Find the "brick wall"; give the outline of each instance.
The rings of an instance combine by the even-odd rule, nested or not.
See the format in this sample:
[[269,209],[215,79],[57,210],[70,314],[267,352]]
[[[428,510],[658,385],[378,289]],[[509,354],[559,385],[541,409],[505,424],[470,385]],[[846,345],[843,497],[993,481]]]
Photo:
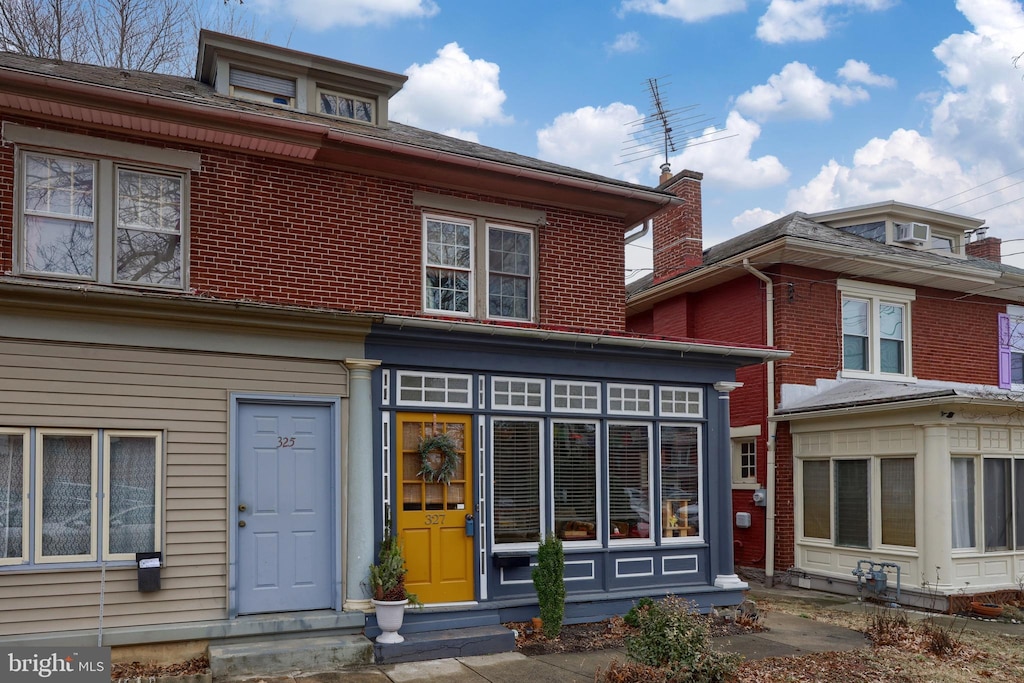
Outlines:
[[[408,315],[421,315],[421,210],[411,203],[416,190],[547,211],[547,225],[538,229],[540,322],[544,325],[619,331],[624,330],[624,227],[619,219],[469,193],[457,193],[431,186],[226,151],[175,146],[202,153],[202,169],[190,176],[189,285],[195,293],[212,298]],[[0,150],[0,235],[4,270],[11,270],[13,149],[4,146]],[[117,138],[145,145],[144,139]]]

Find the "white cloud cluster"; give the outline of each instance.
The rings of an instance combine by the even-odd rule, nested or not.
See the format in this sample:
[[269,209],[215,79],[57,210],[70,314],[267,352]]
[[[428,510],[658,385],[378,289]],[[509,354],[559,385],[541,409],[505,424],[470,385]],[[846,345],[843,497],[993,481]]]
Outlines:
[[641,47],[641,40],[640,35],[636,32],[631,31],[618,35],[612,43],[607,46],[608,53],[628,53],[638,51]]
[[762,41],[770,43],[781,43],[819,40],[827,36],[836,22],[835,15],[837,11],[860,9],[870,11],[885,10],[894,4],[894,0],[771,0],[768,8],[759,20],[756,34]]
[[[1021,168],[1024,157],[1024,84],[1021,80],[1022,71],[1013,69],[1010,59],[1022,50],[1020,35],[1014,28],[1024,25],[1024,13],[1019,2],[1011,0],[958,0],[957,5],[974,29],[949,36],[933,51],[942,64],[946,85],[933,108],[930,131],[898,129],[885,138],[873,138],[856,151],[849,166],[830,159],[810,181],[788,193],[784,212],[795,210],[815,211],[891,199],[983,218],[998,229],[993,234],[1005,240],[1024,241],[1024,191],[1015,177],[1005,177]],[[1004,243],[1004,257],[1024,250]],[[1020,255],[1005,260],[1022,264]]]
[[497,64],[480,59],[471,59],[457,43],[452,42],[438,50],[436,59],[428,63],[411,65],[405,72],[408,79],[402,90],[390,100],[389,114],[392,119],[411,125],[440,132],[464,139],[477,141],[477,134],[471,129],[481,126],[510,123],[512,119],[502,111],[506,96],[499,83],[500,69]]
[[743,11],[747,8],[745,0],[623,0],[620,7],[621,13],[634,12],[644,13],[667,18],[677,19],[688,22],[698,22],[718,16]]
[[757,123],[745,119],[734,110],[728,116],[724,130],[712,129],[704,131],[707,143],[685,148],[681,154],[670,159],[672,168],[678,170],[685,168],[702,170],[707,181],[729,188],[755,189],[774,186],[787,181],[790,173],[776,156],[767,155],[756,158],[751,157],[752,145],[761,135],[761,128]]
[[623,142],[627,137],[630,124],[642,118],[642,114],[634,106],[616,102],[604,107],[584,107],[572,112],[559,114],[551,124],[537,132],[539,158],[611,177],[618,177],[631,182],[639,182],[640,174],[648,170],[637,163],[623,165],[625,146]]
[[361,26],[387,24],[396,20],[423,18],[432,17],[440,11],[438,5],[432,0],[246,0],[247,4],[260,14],[267,15],[285,14],[294,18],[301,26],[313,30],[325,30],[339,26]]
[[775,119],[803,119],[826,120],[831,117],[831,106],[833,102],[849,105],[869,99],[868,92],[858,86],[840,85],[823,81],[808,65],[798,62],[790,62],[779,73],[771,76],[766,84],[758,85],[736,98],[736,108],[742,113],[760,121]]
[[896,80],[889,76],[874,74],[868,64],[858,60],[850,59],[837,71],[837,75],[844,81],[854,83],[860,83],[871,86],[890,88],[894,88],[897,84]]

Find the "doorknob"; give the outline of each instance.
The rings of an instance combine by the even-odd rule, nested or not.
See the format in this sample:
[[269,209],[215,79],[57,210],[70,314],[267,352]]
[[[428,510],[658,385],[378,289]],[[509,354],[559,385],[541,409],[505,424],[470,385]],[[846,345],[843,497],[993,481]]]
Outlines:
[[246,522],[245,520],[241,520],[238,522],[238,526],[240,527],[244,527],[246,526]]
[[245,504],[239,504],[238,509],[241,513],[242,512],[246,511],[247,508]]

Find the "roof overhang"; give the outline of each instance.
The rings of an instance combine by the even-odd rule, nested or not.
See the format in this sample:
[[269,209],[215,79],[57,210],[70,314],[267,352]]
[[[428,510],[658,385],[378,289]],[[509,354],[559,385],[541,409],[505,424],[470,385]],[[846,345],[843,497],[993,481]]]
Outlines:
[[626,228],[639,224],[667,206],[683,201],[666,192],[537,169],[340,130],[322,123],[146,93],[9,68],[0,68],[0,110],[97,130],[122,133],[126,131],[145,138],[239,150],[253,154],[356,171],[545,204],[614,217]]
[[904,249],[897,253],[882,253],[869,247],[857,249],[794,236],[784,236],[652,286],[631,296],[627,303],[627,316],[639,313],[660,302],[680,294],[700,291],[746,275],[745,262],[759,270],[779,264],[797,263],[802,267],[830,271],[852,279],[878,279],[921,287],[929,287],[963,293],[965,297],[976,295],[1024,302],[1024,276],[971,265],[967,262],[936,263],[926,256]]
[[1021,402],[1010,397],[998,397],[968,396],[950,392],[937,392],[933,395],[908,398],[894,398],[860,403],[838,404],[803,409],[781,410],[767,419],[773,422],[806,421],[863,415],[892,413],[896,411],[908,411],[931,406],[969,406],[1010,411],[1020,411]]

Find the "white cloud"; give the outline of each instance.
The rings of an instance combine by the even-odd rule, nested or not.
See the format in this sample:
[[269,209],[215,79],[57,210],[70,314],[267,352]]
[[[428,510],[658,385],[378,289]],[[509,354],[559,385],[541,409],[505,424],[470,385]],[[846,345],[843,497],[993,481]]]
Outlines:
[[994,228],[990,235],[1004,239],[1004,262],[1024,266],[1024,255],[1012,255],[1024,250],[1014,245],[1024,243],[1024,190],[1019,171],[1024,157],[1024,87],[1021,70],[1013,68],[1009,60],[1023,49],[1018,28],[1024,24],[1021,3],[1010,0],[958,0],[957,7],[972,25],[972,30],[948,36],[933,51],[941,62],[946,84],[933,106],[930,131],[899,129],[884,138],[871,139],[856,151],[849,166],[830,159],[811,180],[787,194],[786,210],[818,211],[878,201],[896,200],[985,219]]
[[623,0],[619,10],[624,13],[633,11],[663,17],[677,19],[687,22],[697,22],[725,14],[746,11],[746,0]]
[[878,11],[886,9],[894,4],[894,0],[771,0],[769,7],[759,20],[756,32],[757,37],[768,43],[779,43],[820,40],[826,37],[835,23],[835,10],[863,9],[869,11]]
[[640,49],[641,45],[641,40],[638,32],[627,32],[617,36],[613,42],[607,46],[607,50],[612,53],[625,53],[634,52]]
[[611,177],[616,177],[632,182],[639,182],[639,175],[644,169],[635,164],[623,164],[629,125],[642,117],[641,113],[632,105],[616,102],[604,107],[589,106],[558,115],[550,125],[537,131],[538,156],[543,159]]
[[761,129],[757,123],[744,119],[738,112],[732,111],[727,118],[725,129],[708,129],[704,139],[713,141],[687,148],[679,155],[670,159],[672,168],[677,171],[685,168],[702,170],[707,181],[723,187],[749,189],[768,187],[786,182],[790,174],[776,156],[767,155],[756,158],[750,156],[753,143],[760,137]]
[[862,83],[866,85],[890,88],[895,87],[897,83],[895,79],[888,76],[876,74],[871,71],[871,67],[866,63],[858,60],[848,59],[844,65],[837,71],[837,75],[843,80],[847,82]]
[[476,134],[468,129],[480,126],[509,123],[513,120],[502,111],[506,96],[499,84],[500,69],[497,64],[480,59],[471,59],[457,43],[453,42],[438,50],[436,59],[426,64],[414,64],[404,71],[408,79],[402,90],[390,100],[389,114],[392,119],[411,125],[435,131],[458,131],[457,137],[469,139]]
[[396,20],[433,17],[441,10],[433,0],[247,0],[247,6],[264,15],[288,14],[304,27],[313,30],[325,30],[338,26],[364,26],[374,24],[386,24]]
[[784,118],[825,120],[831,118],[831,106],[833,102],[849,105],[869,99],[869,95],[864,89],[857,86],[839,85],[825,81],[818,77],[811,68],[801,62],[791,62],[784,67],[781,72],[770,77],[767,84],[755,86],[737,98],[736,107],[741,113],[760,121]]
[[738,234],[760,227],[776,220],[787,214],[778,213],[758,207],[758,208],[746,210],[734,218],[731,222],[732,226]]

